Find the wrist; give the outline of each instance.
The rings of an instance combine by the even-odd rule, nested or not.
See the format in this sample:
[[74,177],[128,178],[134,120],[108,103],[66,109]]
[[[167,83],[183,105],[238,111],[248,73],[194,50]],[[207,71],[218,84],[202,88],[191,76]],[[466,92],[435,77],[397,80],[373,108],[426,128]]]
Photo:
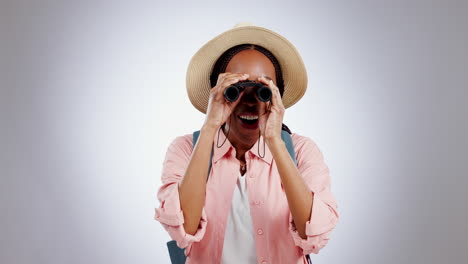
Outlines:
[[222,126],[223,122],[218,118],[212,118],[208,116],[206,116],[206,117],[202,126],[202,127],[207,129],[210,130],[217,130]]
[[200,132],[204,134],[212,135],[214,138],[214,136],[219,128],[221,126],[212,125],[208,124],[204,124],[201,129]]
[[281,147],[285,146],[285,144],[281,137],[269,137],[271,138],[266,138],[265,141],[268,146],[271,150],[273,149],[277,149]]

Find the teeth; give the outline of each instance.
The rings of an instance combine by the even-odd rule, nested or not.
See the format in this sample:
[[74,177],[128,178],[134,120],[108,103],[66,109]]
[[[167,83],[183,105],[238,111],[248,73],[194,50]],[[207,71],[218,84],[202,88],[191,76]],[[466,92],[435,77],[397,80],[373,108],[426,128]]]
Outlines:
[[258,119],[258,115],[240,115],[239,117],[243,119],[249,120],[253,120]]

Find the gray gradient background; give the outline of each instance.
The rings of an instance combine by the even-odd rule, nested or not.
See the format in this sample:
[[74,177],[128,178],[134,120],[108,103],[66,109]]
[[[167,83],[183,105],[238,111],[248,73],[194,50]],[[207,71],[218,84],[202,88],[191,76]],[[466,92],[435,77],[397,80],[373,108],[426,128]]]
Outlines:
[[160,224],[153,219],[154,207],[160,206],[155,194],[160,185],[160,171],[166,148],[175,137],[200,128],[205,117],[189,104],[185,89],[185,73],[190,58],[205,42],[241,21],[250,21],[278,32],[294,43],[302,55],[309,74],[309,87],[302,101],[286,111],[285,122],[293,131],[311,137],[321,149],[331,170],[332,190],[338,201],[341,217],[328,245],[312,258],[314,263],[468,263],[467,159],[468,7],[467,1],[286,1],[184,2],[129,1],[125,2],[2,1],[0,7],[1,126],[0,135],[1,188],[0,197],[0,264],[39,263],[169,263],[166,246],[169,237]]

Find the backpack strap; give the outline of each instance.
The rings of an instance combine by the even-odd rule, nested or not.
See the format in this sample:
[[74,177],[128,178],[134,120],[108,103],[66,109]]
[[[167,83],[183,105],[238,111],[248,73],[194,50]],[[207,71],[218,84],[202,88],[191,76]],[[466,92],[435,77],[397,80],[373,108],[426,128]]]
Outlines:
[[[193,139],[192,150],[195,147],[196,143],[198,140],[200,134],[200,130],[196,130],[198,131],[193,132]],[[212,149],[209,161],[209,167],[208,169],[207,182],[210,174],[212,163],[213,151],[213,147]]]
[[296,165],[297,167],[297,161],[293,144],[291,135],[287,132],[288,131],[283,130],[281,132],[281,137],[282,139],[285,143],[287,149],[291,157]]

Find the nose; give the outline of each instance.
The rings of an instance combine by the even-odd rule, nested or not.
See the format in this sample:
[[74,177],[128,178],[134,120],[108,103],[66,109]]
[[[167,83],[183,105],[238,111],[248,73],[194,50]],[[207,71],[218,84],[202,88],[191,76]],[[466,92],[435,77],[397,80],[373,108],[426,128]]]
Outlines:
[[256,105],[257,104],[257,100],[255,94],[255,93],[250,92],[248,93],[244,93],[244,94],[241,99],[241,103],[246,104],[250,106]]
[[244,94],[241,98],[241,102],[245,104],[253,105],[257,104],[256,93],[255,87],[246,87],[244,90]]

